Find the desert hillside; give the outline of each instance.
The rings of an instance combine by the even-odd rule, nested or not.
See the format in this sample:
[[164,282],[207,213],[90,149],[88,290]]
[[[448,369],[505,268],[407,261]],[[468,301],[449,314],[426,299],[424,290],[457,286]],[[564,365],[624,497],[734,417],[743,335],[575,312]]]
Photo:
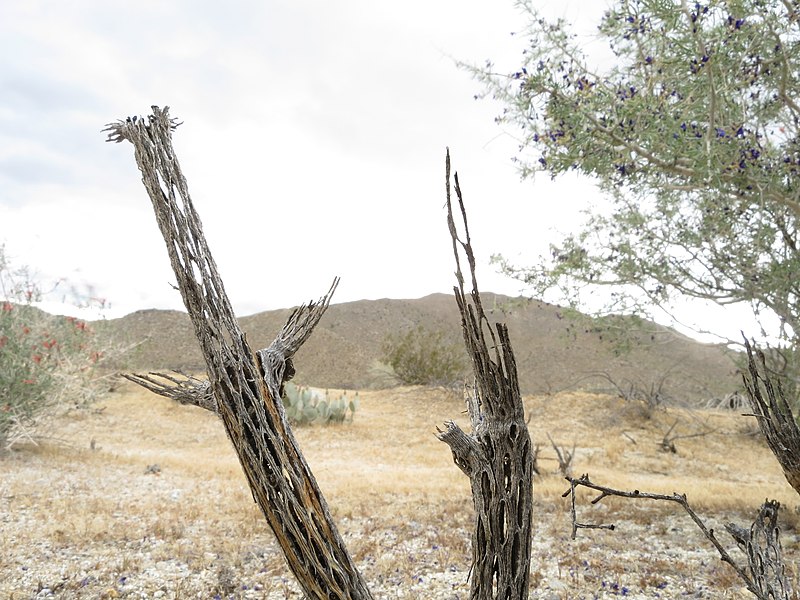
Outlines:
[[[626,388],[634,385],[648,390],[661,384],[665,394],[677,403],[700,401],[729,394],[741,385],[734,362],[723,346],[702,344],[657,324],[618,318],[610,329],[588,318],[576,319],[559,307],[535,300],[483,294],[484,304],[490,319],[503,321],[508,325],[520,375],[522,393],[551,393],[563,390],[615,392],[612,381]],[[405,331],[420,324],[429,329],[442,330],[454,344],[462,344],[458,311],[452,295],[434,294],[419,299],[359,301],[332,305],[307,343],[300,350],[295,360],[298,382],[325,388],[358,389],[384,388],[390,383],[378,366],[387,334]],[[205,367],[187,314],[175,311],[143,310],[118,319],[94,323],[98,331],[116,344],[139,344],[112,367],[129,370],[174,369],[200,371]],[[283,309],[243,317],[239,320],[253,346],[267,347],[292,310]]]

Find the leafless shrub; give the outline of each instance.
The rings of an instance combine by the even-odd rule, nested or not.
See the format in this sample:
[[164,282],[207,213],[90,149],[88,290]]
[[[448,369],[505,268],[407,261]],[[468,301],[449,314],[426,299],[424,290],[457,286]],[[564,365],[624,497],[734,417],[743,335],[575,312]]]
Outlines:
[[662,452],[673,453],[677,453],[677,448],[675,445],[675,441],[682,439],[687,439],[706,436],[714,431],[712,428],[704,431],[680,435],[672,433],[680,422],[680,419],[676,419],[667,431],[659,444],[659,447]]
[[600,377],[610,383],[614,391],[619,397],[627,402],[635,402],[640,404],[642,415],[649,420],[657,409],[661,409],[672,400],[666,390],[666,382],[671,368],[656,379],[646,382],[625,378],[616,378],[606,371],[598,371],[591,375]]
[[535,476],[541,476],[541,472],[539,468],[538,461],[541,448],[540,444],[535,444],[533,448],[532,455],[532,469]]
[[546,435],[556,453],[559,467],[559,471],[564,477],[569,478],[572,476],[572,464],[574,457],[576,447],[574,443],[571,451],[564,447],[559,447],[553,440],[549,434]]

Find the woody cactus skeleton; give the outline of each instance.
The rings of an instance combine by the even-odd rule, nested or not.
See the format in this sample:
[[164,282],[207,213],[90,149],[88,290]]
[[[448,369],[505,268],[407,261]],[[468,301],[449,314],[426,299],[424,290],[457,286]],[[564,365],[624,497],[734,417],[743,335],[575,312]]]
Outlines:
[[[465,343],[472,362],[475,381],[473,393],[467,401],[473,434],[467,435],[452,421],[437,436],[451,447],[455,463],[470,479],[476,516],[473,537],[473,573],[470,592],[470,600],[499,599],[525,599],[528,595],[532,502],[533,453],[519,388],[516,366],[507,327],[499,323],[493,331],[483,310],[475,276],[475,263],[458,176],[454,176],[455,189],[464,226],[464,241],[459,238],[453,216],[450,188],[450,159],[448,151],[446,166],[446,180],[448,220],[456,260],[458,285],[454,290],[461,316]],[[472,277],[472,292],[468,298],[464,291],[464,280],[459,259],[459,245],[466,255]]]
[[[166,245],[179,288],[206,361],[209,382],[171,377],[135,376],[131,379],[162,395],[213,411],[220,416],[247,478],[249,486],[306,597],[315,600],[359,600],[372,598],[330,515],[330,511],[294,437],[280,399],[285,381],[295,373],[290,359],[309,336],[326,309],[338,280],[320,301],[295,310],[274,342],[265,350],[253,351],[238,325],[193,206],[170,139],[177,123],[169,118],[168,109],[155,107],[148,119],[130,118],[107,126],[108,141],[130,141]],[[489,330],[494,359],[488,350],[485,329],[488,324],[482,308],[474,274],[474,260],[467,230],[465,243],[458,239],[450,205],[449,154],[447,162],[448,219],[457,263],[456,297],[461,314],[465,341],[473,360],[476,384],[474,396],[467,400],[474,432],[469,436],[451,422],[438,436],[451,447],[456,464],[471,478],[476,512],[470,599],[527,599],[532,486],[531,445],[523,415],[513,355],[505,326],[497,326],[497,334]],[[472,273],[473,292],[470,300],[463,290],[464,281],[458,261],[459,245],[466,253]],[[466,218],[456,178],[456,188],[466,230]]]
[[280,400],[280,388],[288,371],[292,370],[290,359],[308,337],[326,308],[337,282],[319,302],[297,310],[268,349],[256,352],[252,350],[238,324],[209,250],[171,143],[171,135],[177,124],[168,117],[168,108],[153,107],[153,114],[147,119],[128,119],[108,126],[109,142],[127,140],[134,144],[135,158],[154,209],[184,301],[204,356],[214,401],[213,408],[221,418],[247,478],[251,490],[306,596],[313,599],[359,600],[372,598],[331,517],[328,507],[291,431]]

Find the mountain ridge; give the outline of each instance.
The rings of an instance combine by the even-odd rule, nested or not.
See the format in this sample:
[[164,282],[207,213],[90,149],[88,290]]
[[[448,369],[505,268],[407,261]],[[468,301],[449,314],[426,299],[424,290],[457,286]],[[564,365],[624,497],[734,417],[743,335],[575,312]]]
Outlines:
[[[637,389],[651,393],[661,388],[663,395],[677,402],[697,403],[710,398],[721,397],[738,389],[741,381],[731,352],[721,345],[703,344],[661,325],[628,317],[616,317],[600,320],[571,315],[569,310],[534,299],[482,293],[482,301],[490,322],[506,322],[515,354],[521,390],[526,394],[552,393],[567,389],[614,392]],[[458,309],[452,294],[435,293],[421,298],[362,300],[331,305],[310,338],[295,356],[296,381],[321,388],[360,389],[387,387],[392,385],[380,363],[387,336],[420,325],[428,329],[442,331],[446,341],[463,346]],[[111,368],[130,371],[161,370],[201,372],[206,368],[187,313],[172,310],[144,309],[116,319],[92,322],[104,343],[133,349],[110,363]],[[238,319],[253,348],[267,347],[293,310],[288,308],[261,312]]]

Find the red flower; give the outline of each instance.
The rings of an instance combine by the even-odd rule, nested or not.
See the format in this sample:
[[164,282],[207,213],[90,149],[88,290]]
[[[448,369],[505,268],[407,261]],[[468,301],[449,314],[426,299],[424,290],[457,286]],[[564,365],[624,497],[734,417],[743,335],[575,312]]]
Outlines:
[[24,379],[22,383],[24,384],[31,385],[35,384],[35,380],[33,379]]
[[38,364],[40,364],[42,360],[42,356],[38,354],[36,354],[32,356],[33,361]]
[[12,310],[13,309],[13,305],[9,302],[5,301],[2,305],[2,311],[4,312],[8,312]]
[[3,336],[1,337],[0,338],[0,348],[4,347],[8,341],[8,337],[7,336]]
[[23,326],[22,329],[23,334],[29,334],[31,330],[30,329],[29,327],[25,326]]

